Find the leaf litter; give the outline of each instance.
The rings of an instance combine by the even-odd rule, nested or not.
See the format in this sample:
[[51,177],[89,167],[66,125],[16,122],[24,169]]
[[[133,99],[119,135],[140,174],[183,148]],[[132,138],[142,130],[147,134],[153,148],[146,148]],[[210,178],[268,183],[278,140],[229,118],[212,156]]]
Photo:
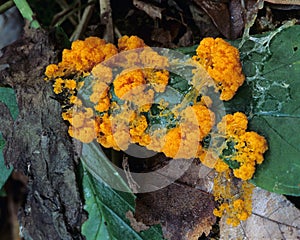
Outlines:
[[[210,183],[209,185],[209,181],[206,182],[207,186],[207,189],[209,189]],[[200,186],[203,187],[203,186],[200,182],[196,187],[196,188]],[[197,173],[197,170],[194,169],[194,172]],[[246,236],[251,236],[252,235],[248,235]],[[271,221],[275,221],[277,220],[273,220]],[[195,180],[196,182],[198,181],[196,180]],[[205,191],[204,188],[203,190]],[[195,175],[197,175],[196,173]],[[208,179],[209,179],[209,178],[208,177]],[[207,179],[206,178],[206,180],[207,180]],[[255,216],[255,213],[254,214]],[[240,234],[240,236],[241,236],[241,235]],[[250,237],[250,238],[251,238],[252,237]]]
[[220,224],[220,238],[229,240],[234,239],[297,239],[300,235],[300,211],[289,201],[283,196],[275,193],[271,193],[265,190],[256,187],[253,193],[253,211],[251,216],[237,227],[231,227],[225,223],[224,219],[221,219]]

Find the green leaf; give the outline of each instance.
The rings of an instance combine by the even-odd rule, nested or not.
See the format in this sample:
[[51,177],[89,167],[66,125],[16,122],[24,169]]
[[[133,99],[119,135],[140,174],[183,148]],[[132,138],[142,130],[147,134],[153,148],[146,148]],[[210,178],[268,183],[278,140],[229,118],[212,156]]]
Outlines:
[[233,159],[236,153],[236,151],[235,147],[236,143],[235,142],[231,140],[227,140],[226,145],[226,149],[225,147],[222,151],[222,153],[219,157],[232,169],[236,169],[240,167],[240,163],[238,161],[234,160]]
[[198,47],[198,45],[194,45],[194,46],[183,47],[175,49],[177,51],[183,54],[191,56],[191,57],[195,55],[197,47]]
[[[175,117],[174,113],[176,110],[183,109],[188,106],[192,105],[196,101],[200,94],[191,86],[187,80],[192,78],[192,68],[185,67],[181,69],[177,68],[177,72],[181,74],[180,75],[170,72],[170,77],[168,86],[164,92],[155,94],[154,105],[153,103],[151,109],[146,115],[152,130],[156,128],[174,128],[178,123],[179,119]],[[169,104],[166,106],[161,105],[161,101]]]
[[[155,226],[148,229],[148,230],[137,233],[130,225],[129,220],[125,217],[126,212],[130,211],[134,212],[135,204],[135,195],[131,193],[129,188],[126,183],[114,168],[102,151],[98,143],[91,143],[89,144],[84,144],[82,153],[83,167],[83,187],[85,202],[85,210],[89,213],[88,220],[82,225],[82,232],[88,240],[97,239],[97,240],[108,239],[151,239],[158,240],[163,239],[160,226]],[[110,185],[108,179],[113,179],[113,184],[128,190],[128,192],[117,191]]]
[[[9,88],[0,87],[0,101],[4,103],[8,107],[13,118],[15,120],[18,114],[18,105],[17,105],[15,93],[13,89]],[[12,172],[12,167],[8,168],[6,167],[3,155],[3,149],[5,145],[5,141],[3,138],[1,132],[0,135],[0,191]]]
[[0,101],[4,103],[9,109],[12,116],[14,120],[16,119],[19,113],[18,106],[16,101],[16,97],[15,92],[12,88],[2,87],[0,87]]
[[37,20],[34,19],[34,15],[31,8],[30,7],[26,0],[14,0],[15,5],[16,5],[20,12],[23,17],[29,21],[30,21],[30,26],[33,28],[39,28],[40,26]]
[[[249,117],[249,129],[253,130],[266,137],[269,147],[269,149],[265,155],[265,161],[258,167],[252,182],[260,187],[276,193],[291,195],[300,195],[300,178],[299,180],[300,166],[300,95],[300,26],[293,26],[292,20],[274,31],[261,35],[251,36],[247,39],[242,39],[231,43],[240,48],[241,58],[243,65],[243,69],[246,76],[246,82],[238,91],[233,100],[224,103],[225,108],[227,113],[233,113],[239,111],[244,112]],[[180,52],[191,55],[195,55],[196,45],[195,47],[176,49]]]
[[185,68],[184,71],[182,74],[184,76],[180,76],[176,74],[171,72],[170,75],[170,79],[168,85],[169,86],[178,91],[178,93],[182,94],[183,95],[187,94],[192,88],[192,86],[190,86],[185,76],[188,72]]
[[230,101],[225,104],[228,112],[237,111],[243,111],[249,116],[249,128],[266,137],[269,147],[269,149],[265,155],[265,161],[258,167],[252,182],[260,187],[273,192],[290,195],[300,195],[300,180],[299,176],[300,170],[300,101],[300,26],[294,26],[287,28],[283,27],[275,31],[262,36],[253,36],[243,44],[240,50],[245,74],[247,77],[245,86],[239,90],[238,94]]

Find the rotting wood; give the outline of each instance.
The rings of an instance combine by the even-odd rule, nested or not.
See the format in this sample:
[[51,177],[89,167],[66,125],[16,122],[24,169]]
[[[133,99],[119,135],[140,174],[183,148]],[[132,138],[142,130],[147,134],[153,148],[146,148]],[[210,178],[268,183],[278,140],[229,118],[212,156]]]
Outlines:
[[3,56],[0,60],[0,64],[5,63],[10,67],[0,72],[0,84],[9,85],[16,91],[17,101],[19,109],[19,115],[6,135],[6,146],[4,150],[4,157],[6,161],[14,166],[15,171],[21,172],[28,177],[27,195],[24,204],[18,214],[21,236],[25,239],[49,239],[49,235],[53,239],[84,239],[80,232],[81,225],[87,216],[83,210],[83,205],[76,180],[76,167],[72,142],[67,132],[67,128],[60,115],[61,108],[59,103],[54,99],[51,85],[43,80],[45,67],[50,63],[56,60],[57,54],[48,36],[44,31],[27,29],[22,39],[7,48]]

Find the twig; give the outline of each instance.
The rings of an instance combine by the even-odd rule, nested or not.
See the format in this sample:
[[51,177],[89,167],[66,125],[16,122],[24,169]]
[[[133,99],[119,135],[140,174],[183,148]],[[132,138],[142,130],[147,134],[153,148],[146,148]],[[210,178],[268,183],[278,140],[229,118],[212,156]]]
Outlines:
[[80,9],[77,13],[77,18],[79,22],[81,19],[81,13],[82,5],[81,0],[77,0],[79,9]]
[[70,41],[74,41],[80,38],[80,37],[83,33],[84,32],[91,17],[94,9],[94,2],[93,0],[89,0],[88,2],[88,6],[86,7],[84,11],[81,19],[77,27],[74,32],[70,38]]
[[140,187],[133,178],[131,174],[128,162],[128,158],[127,157],[123,157],[122,167],[123,167],[128,183],[129,186],[133,193],[138,193],[138,188],[140,188]]
[[114,32],[117,38],[121,38],[122,36],[122,35],[119,29],[115,26],[114,27]]
[[[60,6],[63,11],[57,14],[57,15],[61,15],[63,13],[67,13],[71,11],[72,12],[74,12],[70,10],[75,6],[69,6],[67,2],[64,0],[56,0],[56,3]],[[76,26],[77,24],[77,22],[73,16],[69,15],[68,18],[73,25]]]
[[[70,8],[68,9],[62,10],[62,11],[58,13],[53,17],[51,25],[54,26],[60,25],[68,18],[73,25],[76,26],[77,26],[77,23],[73,16],[78,9],[79,8],[74,9]],[[70,19],[72,18],[73,20]],[[74,19],[74,23],[73,21]]]
[[11,0],[5,3],[0,6],[0,13],[3,13],[4,12],[13,6],[14,4],[13,0]]
[[114,31],[112,17],[112,11],[110,3],[110,0],[99,0],[100,10],[100,18],[101,24],[105,25],[105,29],[103,38],[108,42],[114,43]]

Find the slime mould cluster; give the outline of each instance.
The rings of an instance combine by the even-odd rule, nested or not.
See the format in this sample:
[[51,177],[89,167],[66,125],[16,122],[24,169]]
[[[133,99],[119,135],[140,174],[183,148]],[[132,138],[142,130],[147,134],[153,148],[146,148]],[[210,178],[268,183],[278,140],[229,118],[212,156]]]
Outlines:
[[[213,103],[211,98],[202,93],[196,96],[192,104],[178,104],[172,107],[167,101],[161,101],[157,104],[154,99],[159,94],[163,96],[170,83],[171,73],[167,70],[170,64],[169,59],[165,56],[161,55],[145,44],[143,40],[135,36],[124,36],[118,40],[117,46],[96,37],[90,37],[84,40],[73,41],[71,49],[65,49],[62,54],[62,60],[57,64],[50,64],[45,71],[45,80],[53,83],[53,90],[62,106],[62,118],[69,123],[69,135],[86,144],[95,140],[105,148],[112,148],[116,150],[126,150],[130,144],[137,144],[151,150],[164,153],[169,158],[199,158],[203,164],[215,169],[217,173],[213,190],[215,198],[219,205],[213,213],[219,217],[226,215],[228,224],[237,225],[240,220],[245,220],[251,213],[251,197],[252,185],[247,182],[254,174],[256,165],[264,161],[263,155],[268,147],[265,138],[255,132],[247,131],[248,118],[241,112],[225,115],[218,124],[214,112],[210,109]],[[203,67],[213,80],[214,90],[220,93],[220,99],[226,101],[232,99],[239,87],[243,84],[245,77],[243,73],[238,50],[222,39],[205,38],[200,43],[196,51],[196,55],[190,59],[194,64]],[[195,89],[199,89],[197,76],[189,80]],[[206,144],[210,138],[219,139],[211,144]],[[233,184],[232,178],[240,179],[239,184]],[[155,122],[157,118],[166,120],[164,125],[161,121]]]

